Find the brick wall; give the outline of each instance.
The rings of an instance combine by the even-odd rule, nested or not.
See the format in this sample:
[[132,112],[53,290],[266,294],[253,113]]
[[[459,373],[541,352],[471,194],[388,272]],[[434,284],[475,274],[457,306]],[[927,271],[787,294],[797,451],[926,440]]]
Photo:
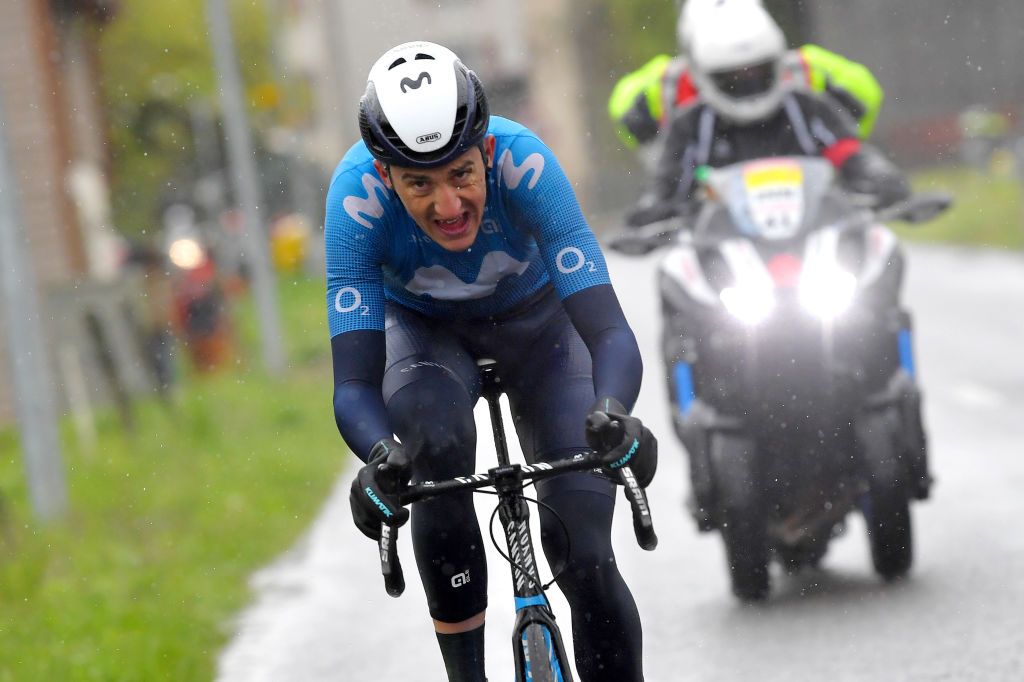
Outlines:
[[[76,105],[74,93],[68,92],[65,59],[48,0],[6,0],[0,28],[0,87],[4,95],[6,121],[4,127],[13,175],[16,179],[20,216],[29,239],[34,269],[41,290],[66,282],[82,273],[84,266],[83,250],[73,207],[67,192],[65,174],[72,152],[72,132],[68,122]],[[11,420],[10,371],[4,335],[0,333],[0,425]]]

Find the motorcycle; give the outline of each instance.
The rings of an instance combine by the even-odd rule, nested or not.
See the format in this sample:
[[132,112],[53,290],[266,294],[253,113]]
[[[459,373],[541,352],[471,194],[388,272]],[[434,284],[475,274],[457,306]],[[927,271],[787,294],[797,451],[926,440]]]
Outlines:
[[947,209],[951,202],[945,195],[920,195],[880,211],[837,186],[831,164],[820,158],[780,157],[740,163],[707,172],[697,213],[622,232],[610,240],[611,249],[634,255],[669,246],[657,270],[664,322],[662,340],[675,430],[690,458],[691,510],[700,531],[718,530],[724,542],[733,593],[743,600],[762,600],[769,592],[769,562],[776,559],[789,572],[820,563],[832,538],[844,529],[846,516],[858,508],[865,517],[875,571],[887,580],[904,576],[913,563],[910,500],[927,498],[931,482],[912,352],[911,317],[899,304],[903,262],[897,238],[885,221],[925,222]]

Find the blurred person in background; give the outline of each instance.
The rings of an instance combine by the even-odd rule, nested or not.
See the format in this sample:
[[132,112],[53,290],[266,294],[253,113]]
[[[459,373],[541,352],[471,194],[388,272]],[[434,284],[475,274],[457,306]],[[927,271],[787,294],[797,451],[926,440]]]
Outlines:
[[194,209],[186,203],[172,203],[163,212],[165,250],[170,267],[172,314],[174,326],[187,351],[192,364],[198,371],[209,372],[226,366],[234,357],[234,343],[228,303],[214,256],[196,221]]
[[873,198],[879,205],[887,205],[909,196],[909,185],[904,175],[876,149],[861,140],[856,125],[847,108],[831,95],[808,92],[784,77],[788,53],[783,32],[764,8],[751,0],[726,0],[725,4],[700,16],[699,27],[688,39],[688,76],[695,85],[697,94],[687,107],[676,110],[662,133],[650,187],[627,218],[627,224],[638,226],[691,210],[696,170],[702,166],[718,167],[756,158],[789,155],[823,156],[831,161],[848,190]]
[[[609,114],[623,143],[630,148],[639,147],[647,149],[674,116],[696,104],[701,87],[690,67],[689,52],[693,37],[706,30],[714,31],[716,12],[749,11],[755,13],[766,12],[760,0],[686,0],[680,8],[676,31],[680,52],[677,56],[658,55],[641,67],[620,79],[612,91],[608,104]],[[817,45],[808,44],[799,48],[785,51],[778,65],[780,81],[797,90],[829,94],[857,123],[857,135],[864,140],[868,139],[874,127],[884,96],[881,86],[866,67]]]
[[[326,216],[327,303],[334,367],[334,410],[339,431],[354,454],[365,462],[353,483],[350,499],[355,524],[369,539],[379,539],[382,523],[399,526],[410,516],[395,499],[402,482],[446,479],[475,472],[476,433],[473,410],[480,391],[477,358],[496,360],[527,462],[556,461],[590,449],[586,421],[598,413],[614,414],[627,428],[618,449],[639,446],[632,458],[640,485],[647,486],[654,474],[657,442],[629,412],[638,394],[642,370],[639,348],[610,283],[603,255],[556,157],[532,131],[513,121],[490,115],[481,81],[448,48],[420,41],[394,47],[373,65],[359,110],[362,139],[349,150],[334,173],[328,194]],[[614,560],[610,535],[616,488],[611,479],[587,472],[538,483],[543,548],[570,605],[577,670],[583,682],[635,682],[643,679],[640,615]],[[486,558],[471,492],[415,503],[411,538],[449,680],[484,681],[484,616],[487,598]],[[456,584],[452,574],[472,576]]]

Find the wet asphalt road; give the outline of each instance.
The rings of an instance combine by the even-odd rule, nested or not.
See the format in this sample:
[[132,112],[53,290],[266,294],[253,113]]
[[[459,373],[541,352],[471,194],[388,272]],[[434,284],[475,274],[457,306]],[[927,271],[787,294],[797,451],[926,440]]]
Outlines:
[[[637,601],[644,624],[646,678],[651,682],[675,680],[996,681],[1024,680],[1024,390],[1024,256],[931,247],[910,249],[906,297],[917,318],[916,346],[937,483],[932,500],[914,506],[916,564],[909,580],[886,586],[873,575],[862,521],[852,518],[846,535],[834,543],[821,569],[790,577],[773,574],[773,594],[767,605],[739,606],[729,594],[721,543],[717,535],[699,535],[682,509],[684,470],[665,407],[657,344],[659,326],[653,280],[654,257],[639,259],[609,258],[614,283],[640,342],[649,371],[636,411],[661,439],[660,471],[649,492],[661,545],[651,554],[636,547],[624,499],[619,505],[615,531],[617,558]],[[220,657],[220,682],[373,680],[428,681],[445,679],[406,533],[400,542],[409,588],[399,600],[385,595],[373,546],[353,528],[347,507],[347,474],[306,536],[291,551],[253,577],[254,601],[232,626],[236,635]],[[490,547],[490,604],[487,634],[489,678],[511,680],[510,628],[513,616],[507,568]],[[552,602],[568,641],[568,607],[555,589]],[[489,498],[477,499],[482,522],[490,515]],[[478,470],[494,455],[481,446]],[[486,425],[486,412],[477,407],[478,424]]]

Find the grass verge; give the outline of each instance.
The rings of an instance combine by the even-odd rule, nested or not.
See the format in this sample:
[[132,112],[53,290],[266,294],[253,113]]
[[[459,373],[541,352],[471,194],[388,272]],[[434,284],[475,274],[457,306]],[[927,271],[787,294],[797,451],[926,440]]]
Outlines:
[[[246,576],[294,542],[313,517],[348,458],[334,426],[330,402],[329,352],[323,314],[323,284],[312,279],[281,284],[281,307],[292,364],[286,380],[271,381],[243,357],[237,369],[211,377],[186,379],[173,409],[151,398],[135,404],[135,433],[126,433],[112,413],[99,416],[97,446],[89,451],[77,445],[66,427],[63,440],[71,510],[65,520],[44,526],[35,522],[30,512],[17,436],[9,430],[0,436],[0,680],[210,680],[213,676],[216,655],[230,634],[231,617],[248,601]],[[242,309],[238,320],[243,337],[254,327],[251,310]]]
[[952,194],[955,202],[951,210],[933,222],[917,226],[896,226],[897,232],[907,240],[949,243],[977,246],[1013,249],[1024,249],[1024,205],[1022,183],[1013,173],[989,174],[967,168],[936,168],[914,174],[913,185],[917,191],[941,190]]

